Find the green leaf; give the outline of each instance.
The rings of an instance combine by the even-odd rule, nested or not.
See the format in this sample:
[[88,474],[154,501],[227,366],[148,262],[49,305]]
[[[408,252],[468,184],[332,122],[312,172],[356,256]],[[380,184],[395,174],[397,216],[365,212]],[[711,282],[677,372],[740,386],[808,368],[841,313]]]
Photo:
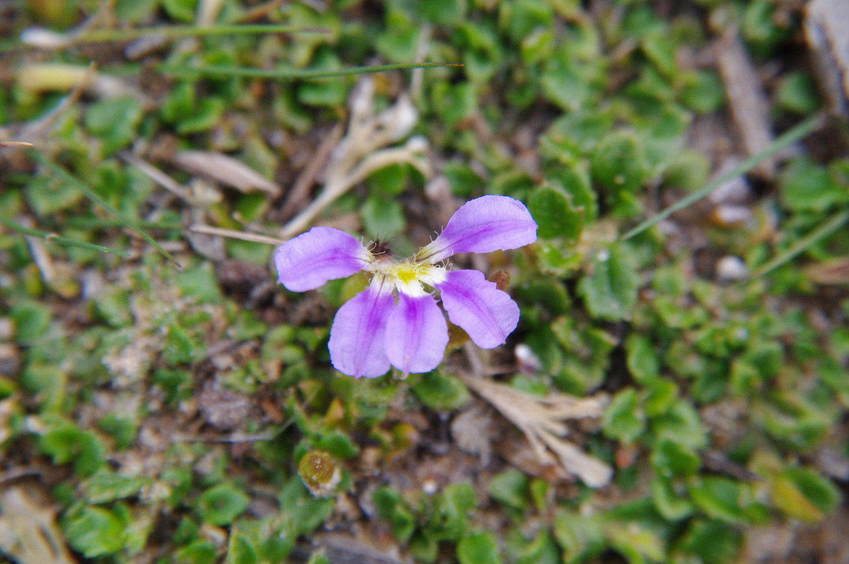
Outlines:
[[123,417],[113,413],[105,415],[98,423],[99,428],[111,436],[115,442],[115,446],[119,449],[127,449],[132,445],[135,439],[138,427],[135,421],[129,417]]
[[793,160],[781,174],[779,180],[782,202],[789,208],[795,211],[823,211],[836,204],[849,202],[849,189],[836,183],[826,168],[818,165],[806,157]]
[[521,510],[526,508],[528,505],[529,486],[527,476],[515,468],[510,468],[500,473],[495,475],[490,482],[488,490],[491,497],[496,500],[510,507]]
[[222,297],[217,278],[210,262],[201,262],[194,266],[185,269],[177,273],[175,280],[177,286],[180,290],[181,295],[186,296],[194,297],[201,303],[221,303]]
[[566,192],[553,186],[542,186],[533,191],[529,199],[528,206],[539,227],[538,235],[542,238],[549,238],[562,237],[568,241],[574,241],[579,238],[584,222],[584,213],[573,205],[571,198]]
[[648,179],[651,172],[645,157],[643,148],[635,134],[628,131],[619,131],[610,134],[604,138],[594,150],[591,163],[591,171],[593,179],[612,192],[634,192],[642,186]]
[[437,25],[454,25],[462,22],[464,18],[466,10],[466,0],[430,0],[427,2],[418,2],[413,4],[419,15],[423,19]]
[[736,561],[736,557],[742,544],[743,538],[742,533],[732,526],[715,520],[706,520],[701,519],[693,521],[681,540],[679,545],[683,551],[696,556],[699,560],[708,564],[723,564]]
[[197,11],[197,6],[198,0],[162,0],[162,5],[168,15],[175,20],[185,22],[194,22]]
[[433,111],[439,114],[440,120],[451,126],[455,126],[460,122],[472,116],[478,106],[478,102],[474,87],[471,82],[463,82],[456,84],[452,84],[446,81],[442,81],[434,84],[431,95],[433,107]]
[[585,168],[563,163],[559,163],[546,170],[546,180],[554,186],[561,189],[569,195],[571,202],[578,212],[582,212],[584,221],[591,221],[597,218],[598,210],[597,195],[592,189],[588,173]]
[[625,344],[626,352],[626,359],[629,370],[636,381],[642,383],[657,376],[659,372],[660,362],[657,355],[656,347],[647,336],[636,333],[632,333],[626,340]]
[[136,135],[136,129],[143,116],[143,110],[139,101],[133,98],[118,98],[98,102],[87,107],[85,115],[85,125],[91,132],[101,138],[103,142],[103,151],[105,155],[110,155],[123,148],[133,141]]
[[[252,542],[242,534],[231,534],[225,564],[259,564],[260,561]],[[315,559],[311,558],[307,564],[313,563]]]
[[602,420],[602,428],[606,436],[631,444],[643,431],[645,426],[644,417],[638,405],[637,391],[632,388],[628,388],[616,394],[605,411]]
[[196,508],[202,519],[206,522],[220,526],[228,525],[246,509],[251,499],[240,489],[230,484],[220,484],[205,491],[198,499]]
[[672,477],[693,475],[697,472],[701,465],[701,460],[694,450],[673,440],[667,439],[662,439],[655,444],[652,451],[651,460],[653,466],[656,472],[661,475]]
[[776,95],[776,101],[778,106],[783,109],[799,115],[806,115],[815,111],[819,105],[819,99],[817,93],[816,86],[810,75],[803,72],[791,72],[784,75],[780,80]]
[[186,330],[173,322],[168,328],[165,340],[165,346],[162,353],[163,360],[169,365],[186,364],[190,363],[199,358],[202,353],[203,345],[199,342],[190,336]]
[[652,420],[652,429],[657,440],[667,438],[695,449],[703,448],[707,442],[707,436],[696,409],[687,401],[682,399],[675,402],[668,411]]
[[97,507],[85,507],[71,512],[62,519],[63,530],[72,547],[88,558],[92,558],[116,552],[122,548],[125,540],[125,523],[113,513],[105,509]]
[[91,476],[105,463],[105,449],[99,439],[92,433],[82,430],[72,423],[60,423],[40,436],[39,441],[40,450],[51,457],[54,464],[62,464],[73,462],[75,475],[82,477]]
[[135,495],[142,488],[150,483],[150,479],[145,477],[127,477],[107,471],[103,471],[95,474],[83,482],[82,486],[84,498],[90,503],[99,504],[125,498]]
[[445,164],[443,171],[451,186],[452,193],[456,196],[462,198],[467,199],[483,188],[485,184],[483,179],[470,167],[464,164],[457,162],[450,162]]
[[694,150],[678,149],[668,162],[664,174],[664,183],[669,186],[678,187],[689,191],[696,190],[707,182],[710,171],[710,162],[702,153]]
[[370,195],[386,198],[396,197],[402,194],[406,190],[411,174],[411,169],[410,165],[404,164],[394,164],[377,170],[370,175],[367,179],[368,188]]
[[748,518],[743,508],[745,493],[741,484],[731,479],[719,477],[703,477],[700,482],[691,487],[690,494],[694,503],[709,516],[730,523],[748,523]]
[[[337,107],[343,104],[348,91],[348,83],[343,79],[323,79],[312,82],[307,82],[298,86],[297,91],[297,97],[298,101],[306,105],[313,106],[323,106],[332,108]],[[336,69],[338,65],[328,66],[322,69],[330,71]]]
[[446,486],[436,499],[434,503],[433,513],[427,524],[425,533],[433,540],[458,540],[466,536],[469,526],[469,514],[475,507],[477,502],[475,492],[471,485],[464,483],[456,483]]
[[26,197],[36,214],[43,217],[71,208],[83,199],[84,193],[75,185],[52,175],[33,175],[26,188]]
[[411,554],[416,562],[422,562],[427,564],[436,562],[439,552],[439,539],[425,533],[415,534],[411,541],[409,549]]
[[411,19],[408,15],[391,4],[387,7],[385,19],[385,29],[375,39],[375,47],[380,54],[390,61],[399,63],[414,60],[421,30]]
[[461,564],[500,564],[502,561],[499,554],[497,541],[495,535],[489,532],[475,533],[466,536],[461,539],[457,546],[457,558]]
[[656,475],[651,482],[652,498],[655,507],[660,514],[666,519],[672,521],[677,521],[691,515],[693,511],[693,507],[687,497],[675,491],[674,483],[670,480]]
[[614,124],[613,116],[606,112],[596,112],[578,110],[567,114],[555,120],[546,132],[541,141],[541,152],[553,159],[571,164],[576,156],[586,156],[597,146]]
[[353,442],[349,436],[339,431],[334,431],[322,435],[313,442],[317,449],[324,450],[328,452],[335,457],[343,460],[353,458],[359,454],[359,447]]
[[119,328],[124,327],[132,323],[132,315],[130,309],[130,294],[129,290],[119,289],[112,287],[93,299],[92,306],[96,315],[107,324],[115,328]]
[[603,530],[599,522],[595,517],[581,515],[577,513],[562,511],[555,516],[553,531],[556,540],[563,550],[563,562],[570,564],[584,562],[601,554],[605,546]]
[[715,72],[708,70],[698,70],[688,74],[684,75],[684,86],[681,96],[682,102],[688,107],[701,114],[707,114],[718,110],[724,102],[725,97],[723,83]]
[[[564,277],[580,268],[583,257],[579,253],[574,251],[574,246],[564,241],[548,241],[538,240],[536,246],[536,251],[540,269],[542,273],[553,276],[560,277]],[[558,286],[562,289],[562,284]]]
[[470,397],[468,390],[463,382],[456,378],[438,371],[420,375],[418,382],[411,387],[418,399],[429,408],[441,411],[449,411],[457,409],[468,401]]
[[309,534],[325,521],[333,511],[335,504],[334,498],[319,499],[312,496],[303,484],[299,476],[295,475],[291,477],[284,487],[279,497],[279,502],[285,518],[284,527],[285,534],[296,537],[303,534]]
[[803,468],[788,468],[776,476],[770,481],[771,487],[771,498],[774,505],[790,516],[804,521],[813,522],[821,521],[825,516],[833,511],[840,502],[841,497],[840,492],[832,482],[814,470]]
[[648,58],[662,74],[668,77],[674,77],[678,72],[678,68],[676,62],[677,46],[673,37],[669,34],[667,30],[659,30],[655,32],[647,33],[642,39],[642,49]]
[[401,204],[397,201],[378,196],[370,196],[360,210],[367,233],[370,237],[380,240],[389,240],[403,231],[406,222]]
[[190,544],[177,550],[174,556],[176,561],[180,563],[195,564],[214,564],[217,560],[218,554],[218,550],[213,542],[205,539],[197,539]]
[[407,543],[411,537],[415,529],[416,522],[413,514],[406,503],[398,492],[388,487],[381,487],[375,491],[372,499],[379,516],[390,523],[394,535],[401,543]]
[[540,80],[543,93],[548,100],[567,111],[575,111],[581,109],[594,92],[592,85],[587,79],[586,73],[582,73],[576,66],[558,58],[550,60],[545,69]]
[[541,62],[552,56],[554,50],[556,45],[556,37],[554,29],[538,28],[522,40],[521,47],[521,53],[524,64],[530,66]]
[[757,55],[766,55],[790,34],[789,23],[778,23],[783,20],[775,14],[776,6],[769,0],[755,0],[746,4],[743,14],[741,30],[742,34]]
[[50,326],[51,320],[51,313],[49,308],[35,301],[26,301],[14,306],[9,314],[14,324],[16,341],[21,344],[31,344],[36,341],[45,336]]
[[205,131],[210,129],[218,123],[225,108],[225,102],[219,98],[210,96],[197,100],[194,83],[188,82],[182,82],[173,88],[163,102],[161,108],[162,116],[165,122],[176,125],[177,131],[182,134],[196,133]]
[[591,314],[595,317],[611,320],[627,319],[630,315],[631,310],[636,303],[639,278],[630,255],[620,245],[614,245],[597,253],[591,266],[591,271],[581,279],[578,288]]

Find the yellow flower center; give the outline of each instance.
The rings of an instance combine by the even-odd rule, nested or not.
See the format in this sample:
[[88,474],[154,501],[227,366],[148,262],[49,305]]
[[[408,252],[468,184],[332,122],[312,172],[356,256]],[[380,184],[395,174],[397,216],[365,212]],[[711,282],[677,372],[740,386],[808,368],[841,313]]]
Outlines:
[[444,268],[425,263],[416,262],[410,259],[400,262],[385,259],[375,261],[370,269],[376,274],[381,275],[399,291],[411,296],[418,297],[424,296],[426,292],[423,285],[433,286],[444,281],[446,276]]
[[427,274],[426,270],[429,270],[429,265],[425,265],[406,263],[398,263],[394,268],[392,274],[397,280],[405,284],[420,280],[421,276]]

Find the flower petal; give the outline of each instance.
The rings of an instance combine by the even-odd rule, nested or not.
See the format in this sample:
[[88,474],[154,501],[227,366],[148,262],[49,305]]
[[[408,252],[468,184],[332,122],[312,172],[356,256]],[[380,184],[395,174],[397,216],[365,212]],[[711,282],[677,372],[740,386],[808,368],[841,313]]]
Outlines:
[[344,304],[338,311],[332,324],[328,346],[333,366],[342,373],[357,377],[377,377],[385,373],[391,366],[386,355],[384,338],[387,319],[393,305],[392,294],[371,286]]
[[275,252],[274,261],[278,274],[278,281],[291,291],[305,291],[319,287],[329,280],[350,276],[363,268],[368,260],[369,252],[356,238],[340,230],[326,227],[315,227],[279,246]]
[[451,322],[465,330],[473,341],[482,348],[493,348],[505,342],[507,337],[515,328],[518,323],[519,315],[518,305],[505,292],[498,290],[495,283],[487,281],[481,272],[473,270],[457,270],[448,273],[446,281],[438,286],[441,292],[443,305],[447,312]]
[[459,208],[451,218],[442,233],[429,245],[423,250],[431,262],[437,262],[457,253],[468,252],[483,253],[517,248],[536,241],[537,224],[523,203],[513,198],[495,195],[488,195],[471,200]]
[[427,372],[437,367],[444,357],[444,351],[448,341],[447,325],[443,315],[432,296],[413,297],[400,293],[398,302],[390,313],[385,334],[386,353],[391,363],[405,373]]

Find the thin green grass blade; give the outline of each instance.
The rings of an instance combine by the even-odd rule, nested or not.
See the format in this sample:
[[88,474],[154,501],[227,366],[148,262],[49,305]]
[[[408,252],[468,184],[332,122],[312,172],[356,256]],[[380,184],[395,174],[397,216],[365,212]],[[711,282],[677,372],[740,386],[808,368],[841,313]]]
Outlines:
[[672,214],[691,205],[707,196],[727,182],[749,171],[765,160],[773,156],[790,145],[803,138],[821,126],[825,117],[821,114],[815,114],[787,131],[779,137],[768,147],[745,160],[729,172],[722,175],[708,184],[636,226],[620,238],[626,240],[631,238],[660,222]]
[[280,79],[302,79],[331,78],[389,71],[423,68],[446,67],[460,67],[464,65],[457,63],[410,63],[352,67],[335,70],[272,69],[264,69],[245,67],[212,65],[195,67],[163,65],[159,67],[161,73],[179,76],[212,76]]
[[331,30],[315,27],[297,27],[282,25],[266,24],[236,25],[217,25],[208,27],[186,26],[169,26],[128,29],[95,29],[80,34],[73,39],[73,43],[93,43],[113,41],[125,41],[148,37],[163,37],[171,39],[190,37],[261,34],[277,33],[284,34],[302,34],[306,33],[329,34]]
[[178,268],[183,268],[175,258],[147,233],[143,230],[137,227],[136,222],[125,217],[82,181],[69,173],[64,168],[38,153],[34,153],[37,161],[65,181],[74,185],[83,192],[86,197],[100,206],[117,219],[123,227],[127,228],[141,237],[155,248],[169,261]]
[[67,238],[54,233],[27,227],[11,221],[4,218],[0,218],[0,224],[10,229],[29,236],[37,237],[66,246],[71,246],[105,253],[114,254],[125,258],[129,257],[129,253],[119,250],[99,245]]
[[[203,37],[228,35],[279,34],[330,34],[331,30],[318,27],[297,27],[275,24],[225,24],[207,27],[189,26],[170,26],[118,29],[101,29],[89,30],[79,34],[50,32],[55,38],[56,44],[53,48],[66,47],[81,44],[90,44],[117,41],[125,42],[148,37],[160,37],[168,39],[176,39],[188,37]],[[0,53],[22,50],[30,46],[19,38],[0,41]]]
[[[67,219],[67,224],[73,227],[84,229],[122,227],[125,223],[121,220],[90,217],[76,217]],[[139,228],[169,231],[183,231],[184,227],[182,224],[174,223],[166,223],[150,221],[136,221],[132,224]]]
[[849,219],[849,209],[833,216],[802,238],[789,248],[780,254],[761,266],[753,272],[749,281],[755,280],[786,263],[809,248],[821,239],[830,235],[842,227]]

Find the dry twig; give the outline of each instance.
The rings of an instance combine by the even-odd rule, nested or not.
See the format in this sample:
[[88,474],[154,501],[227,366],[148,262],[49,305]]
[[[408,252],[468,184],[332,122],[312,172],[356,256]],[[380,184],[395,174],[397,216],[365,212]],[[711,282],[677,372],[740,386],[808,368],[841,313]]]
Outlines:
[[373,104],[374,83],[372,77],[364,77],[355,88],[350,101],[351,117],[346,135],[333,151],[325,173],[323,190],[300,214],[288,222],[281,231],[280,236],[287,239],[306,229],[313,220],[327,207],[355,185],[377,170],[394,164],[409,163],[428,177],[431,168],[424,156],[428,144],[422,138],[413,138],[401,147],[385,148],[407,136],[417,121],[418,115],[407,95],[402,95],[394,105],[379,114],[375,114]]
[[0,497],[0,551],[23,563],[39,563],[70,564],[75,562],[65,545],[63,535],[56,524],[55,511],[36,502],[18,486],[4,491]]
[[[744,45],[734,29],[726,32],[717,44],[717,59],[718,67],[724,83],[732,116],[746,152],[747,156],[755,155],[771,145],[773,137],[768,117],[768,104],[758,79],[758,75],[747,54]],[[771,157],[759,164],[755,171],[767,178],[771,178],[775,172],[775,161]]]
[[281,191],[280,187],[235,158],[219,153],[211,151],[185,150],[175,154],[173,160],[174,164],[194,174],[199,174],[247,193],[256,190],[260,190],[272,196],[278,195]]
[[[606,396],[602,394],[588,398],[579,398],[565,394],[555,393],[542,397],[534,396],[508,386],[487,380],[477,375],[462,375],[464,383],[489,402],[524,433],[540,461],[548,465],[558,461],[566,471],[577,476],[590,487],[602,487],[610,481],[613,471],[607,464],[583,452],[576,446],[562,437],[569,433],[565,420],[595,417],[600,417],[607,402]],[[475,350],[467,344],[466,351],[477,374],[481,374],[482,363]]]

